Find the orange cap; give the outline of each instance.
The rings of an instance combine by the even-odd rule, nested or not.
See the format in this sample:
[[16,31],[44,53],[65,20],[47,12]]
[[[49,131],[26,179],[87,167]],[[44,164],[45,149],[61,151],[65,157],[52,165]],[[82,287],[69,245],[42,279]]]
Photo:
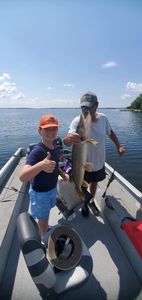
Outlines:
[[44,115],[40,118],[39,123],[39,127],[42,128],[54,127],[58,127],[60,126],[58,122],[58,119],[56,118],[57,117],[51,114],[46,114],[48,115]]

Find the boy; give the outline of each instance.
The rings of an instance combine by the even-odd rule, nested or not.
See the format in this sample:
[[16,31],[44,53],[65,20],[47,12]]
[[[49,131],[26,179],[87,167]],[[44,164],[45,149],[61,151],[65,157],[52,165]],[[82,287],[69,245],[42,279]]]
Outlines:
[[41,240],[44,241],[44,237],[48,230],[48,221],[49,217],[50,209],[55,206],[56,202],[56,195],[57,191],[56,189],[58,177],[59,173],[65,181],[68,179],[68,175],[63,172],[59,167],[59,159],[57,150],[54,147],[54,141],[57,136],[59,125],[58,120],[55,115],[47,114],[40,118],[38,127],[38,131],[41,136],[41,142],[38,143],[28,155],[26,163],[23,168],[20,175],[20,180],[23,182],[31,181],[29,192],[31,203],[31,211],[33,218],[38,219],[38,223],[39,231],[41,236]]

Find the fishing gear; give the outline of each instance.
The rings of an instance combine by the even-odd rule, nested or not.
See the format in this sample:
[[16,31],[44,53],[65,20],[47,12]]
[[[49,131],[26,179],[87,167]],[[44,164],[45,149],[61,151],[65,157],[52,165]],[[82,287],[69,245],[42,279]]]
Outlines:
[[0,185],[0,188],[14,191],[15,192],[21,193],[24,194],[28,194],[26,193],[21,191],[14,187],[9,188],[5,186]]
[[[25,195],[29,193],[27,192],[23,192],[12,186],[10,189],[9,187],[0,185],[0,188],[3,189],[4,189],[16,192],[20,194],[20,193]],[[3,200],[0,201],[1,202],[5,202],[12,201],[12,199],[6,199],[4,196]]]
[[114,179],[115,178],[114,175],[115,170],[114,169],[110,177],[105,190],[102,196],[104,199],[106,197],[106,193],[108,188],[110,184]]

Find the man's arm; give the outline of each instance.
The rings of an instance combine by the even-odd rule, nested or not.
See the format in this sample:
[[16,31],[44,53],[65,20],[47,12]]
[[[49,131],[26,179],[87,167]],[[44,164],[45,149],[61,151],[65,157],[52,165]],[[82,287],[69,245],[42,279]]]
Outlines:
[[63,141],[65,145],[69,147],[73,145],[74,144],[79,144],[81,141],[79,134],[77,133],[76,132],[78,124],[79,124],[80,116],[78,116],[74,118],[70,125],[68,134],[64,137]]
[[125,152],[125,148],[122,146],[121,145],[114,131],[111,129],[111,132],[109,136],[110,138],[116,146],[117,150],[120,155],[123,155]]

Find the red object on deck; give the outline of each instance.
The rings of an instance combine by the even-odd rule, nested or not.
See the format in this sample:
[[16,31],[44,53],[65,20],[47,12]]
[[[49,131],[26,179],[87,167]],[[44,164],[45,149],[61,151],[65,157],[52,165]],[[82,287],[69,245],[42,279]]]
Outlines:
[[128,221],[127,223],[123,223],[121,224],[121,228],[126,232],[128,236],[138,253],[141,258],[142,258],[142,221]]

